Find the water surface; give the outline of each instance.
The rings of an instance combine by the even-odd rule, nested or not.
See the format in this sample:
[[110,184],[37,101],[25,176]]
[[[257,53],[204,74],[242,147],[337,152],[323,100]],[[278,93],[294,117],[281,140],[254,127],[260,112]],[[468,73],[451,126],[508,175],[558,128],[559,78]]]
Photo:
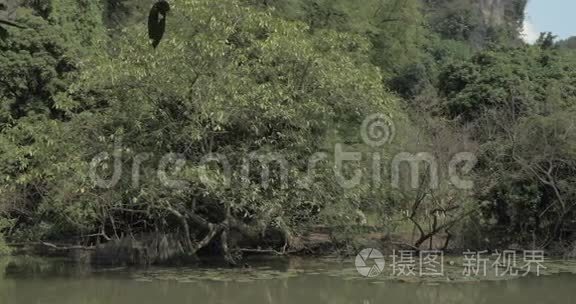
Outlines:
[[[62,261],[31,258],[24,260],[0,260],[0,304],[125,304],[218,303],[251,304],[294,303],[298,304],[339,303],[358,303],[362,304],[383,303],[447,304],[514,303],[574,303],[576,295],[576,275],[559,271],[542,277],[530,276],[521,279],[480,281],[472,280],[460,280],[449,275],[445,278],[432,280],[406,280],[402,282],[386,277],[366,279],[359,276],[349,260],[302,259],[273,259],[254,261],[249,269],[229,269],[214,267],[176,267],[130,268],[95,268],[68,263]],[[574,263],[562,265],[569,272],[574,272]]]

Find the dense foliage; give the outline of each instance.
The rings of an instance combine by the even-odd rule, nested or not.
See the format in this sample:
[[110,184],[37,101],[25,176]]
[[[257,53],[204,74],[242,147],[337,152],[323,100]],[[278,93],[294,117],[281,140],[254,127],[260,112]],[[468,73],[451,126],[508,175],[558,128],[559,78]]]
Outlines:
[[[56,0],[24,2],[17,15],[24,29],[12,29],[0,43],[0,231],[13,243],[47,241],[88,246],[162,235],[164,243],[175,238],[179,253],[193,255],[202,250],[223,255],[228,262],[235,263],[241,248],[270,248],[279,251],[306,249],[305,235],[313,229],[330,227],[332,244],[349,249],[368,228],[412,246],[456,246],[485,249],[505,248],[513,244],[545,248],[574,246],[576,195],[576,138],[574,132],[576,61],[570,39],[556,44],[551,34],[543,35],[536,45],[526,45],[518,38],[526,1],[504,1],[499,15],[484,8],[481,1],[419,0],[316,1],[312,0],[173,0],[165,38],[156,50],[150,47],[144,27],[148,5],[132,0]],[[395,156],[407,151],[432,155],[441,168],[447,168],[456,153],[471,152],[477,156],[473,188],[458,189],[444,172],[435,188],[426,183],[412,188],[364,178],[357,187],[344,187],[336,169],[342,169],[346,178],[361,171],[366,176],[384,175],[390,182]],[[367,145],[360,132],[364,119],[374,113],[385,113],[397,125],[394,146],[376,147]],[[366,158],[338,168],[334,147],[380,156],[381,166],[375,168]],[[433,183],[430,173],[419,170],[420,180]],[[311,174],[308,164],[324,152]]]

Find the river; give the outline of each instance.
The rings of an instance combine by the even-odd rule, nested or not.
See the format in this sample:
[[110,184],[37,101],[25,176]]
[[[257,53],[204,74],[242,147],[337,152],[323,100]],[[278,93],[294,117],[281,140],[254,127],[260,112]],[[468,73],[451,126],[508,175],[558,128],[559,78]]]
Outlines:
[[282,304],[357,303],[362,304],[385,303],[443,304],[456,303],[460,304],[571,303],[575,303],[576,274],[576,262],[564,262],[543,276],[530,275],[522,278],[491,280],[461,280],[448,277],[432,280],[402,280],[386,278],[365,279],[357,273],[351,260],[345,259],[261,259],[250,261],[251,265],[243,269],[228,269],[215,266],[204,267],[96,268],[60,260],[32,258],[0,259],[0,304],[183,304],[187,303]]

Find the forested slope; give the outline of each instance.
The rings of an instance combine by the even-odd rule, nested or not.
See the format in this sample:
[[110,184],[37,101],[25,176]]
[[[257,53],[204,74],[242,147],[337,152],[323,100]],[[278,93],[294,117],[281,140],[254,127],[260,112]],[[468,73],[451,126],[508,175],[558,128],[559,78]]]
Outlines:
[[[520,33],[526,1],[398,0],[220,0],[172,0],[166,35],[157,50],[150,47],[146,30],[147,13],[153,1],[127,0],[33,0],[21,2],[14,20],[26,28],[10,28],[0,41],[0,229],[8,243],[48,242],[89,247],[131,247],[147,248],[146,257],[132,258],[133,262],[158,263],[175,256],[203,253],[223,256],[230,264],[239,261],[243,249],[277,252],[306,252],[310,230],[329,227],[330,249],[355,252],[367,230],[380,233],[383,242],[399,239],[408,246],[492,249],[518,247],[554,249],[556,253],[570,253],[574,248],[576,189],[575,77],[576,61],[567,41],[557,44],[550,33],[531,46],[521,42]],[[401,184],[393,183],[395,157],[408,153],[431,156],[442,172],[436,184],[426,165],[415,173],[403,169]],[[384,113],[394,126],[395,136],[387,145],[373,145],[362,135],[363,121],[375,113]],[[474,187],[457,187],[447,169],[456,155],[473,155],[477,163],[468,179]],[[361,153],[362,157],[339,169],[337,150]],[[353,187],[342,186],[342,180],[362,172],[363,179]],[[272,164],[264,178],[258,168],[263,161]],[[423,182],[414,187],[415,176]],[[310,160],[316,165],[311,175]]]

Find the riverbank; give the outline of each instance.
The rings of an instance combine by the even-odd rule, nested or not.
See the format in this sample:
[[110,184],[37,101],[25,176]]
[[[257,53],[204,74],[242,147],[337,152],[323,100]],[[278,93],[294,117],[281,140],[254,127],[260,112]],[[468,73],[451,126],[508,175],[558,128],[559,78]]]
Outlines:
[[[218,243],[210,244],[193,255],[188,255],[176,236],[159,234],[136,238],[124,238],[93,246],[84,246],[59,243],[40,242],[12,244],[12,253],[16,256],[31,256],[66,259],[81,264],[110,267],[123,266],[187,266],[207,264],[219,264],[234,268],[244,268],[247,264],[246,259],[275,257],[282,258],[310,258],[339,257],[340,259],[353,258],[363,249],[372,248],[379,250],[384,256],[392,256],[401,251],[413,252],[417,257],[419,251],[435,250],[453,260],[467,252],[473,252],[468,248],[446,247],[446,236],[439,235],[428,242],[426,247],[417,248],[412,245],[414,238],[406,234],[383,233],[373,227],[355,233],[353,238],[349,235],[345,238],[324,227],[318,227],[291,240],[290,246],[280,246],[281,241],[271,241],[275,246],[262,247],[255,242],[240,241],[236,240],[235,245],[231,250],[236,263],[231,264],[224,258]],[[530,249],[514,245],[505,248],[477,250],[488,256],[504,252],[515,252],[518,258],[522,258],[523,253]],[[558,250],[540,251],[548,259],[560,260],[574,258],[573,250]]]

